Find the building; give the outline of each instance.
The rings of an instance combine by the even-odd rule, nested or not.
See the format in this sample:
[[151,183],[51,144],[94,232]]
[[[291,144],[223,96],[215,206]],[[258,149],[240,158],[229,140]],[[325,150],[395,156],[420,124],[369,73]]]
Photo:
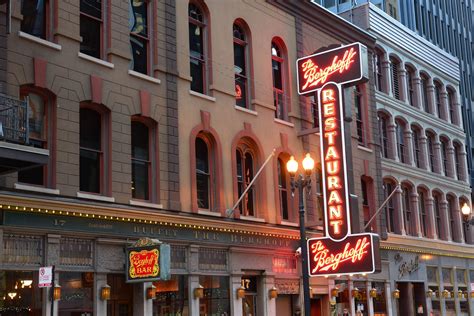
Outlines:
[[[374,69],[373,82],[379,126],[379,139],[383,181],[384,197],[388,198],[395,192],[384,208],[385,227],[388,237],[381,244],[382,272],[366,277],[366,298],[354,299],[355,309],[362,308],[372,315],[380,313],[390,315],[413,315],[420,312],[425,315],[467,315],[473,313],[471,280],[474,276],[472,251],[473,237],[469,224],[464,223],[460,209],[466,202],[470,206],[470,187],[465,148],[465,135],[462,117],[458,60],[404,27],[373,4],[364,4],[342,15],[347,18],[350,13],[354,23],[369,32],[378,39],[373,60]],[[352,283],[363,281],[352,278]],[[371,289],[375,289],[371,297]]]
[[[294,315],[301,307],[298,212],[285,164],[291,154],[299,160],[308,152],[319,158],[319,139],[314,118],[315,103],[296,94],[295,60],[325,46],[361,41],[372,53],[375,41],[370,35],[307,1],[297,5],[303,16],[283,1],[230,2],[214,1],[111,1],[41,2],[22,0],[11,5],[11,33],[7,35],[7,77],[2,101],[13,104],[19,115],[5,114],[2,124],[11,116],[23,138],[5,137],[1,143],[0,160],[2,167],[0,202],[1,215],[0,236],[0,312],[6,315],[27,312],[37,315],[62,314],[103,315],[231,314]],[[345,91],[351,135],[353,202],[364,212],[354,212],[355,232],[363,229],[379,202],[380,162],[377,153],[376,116],[371,85],[366,84]],[[140,283],[125,283],[125,248],[144,236],[171,244],[171,280]],[[308,236],[321,236],[320,180],[314,171],[312,194],[305,197]],[[313,313],[327,315],[335,279],[316,278],[311,280]],[[50,302],[50,289],[37,287],[39,267],[55,265],[54,282],[61,287],[61,300]],[[377,219],[367,229],[377,230],[384,223]],[[151,299],[148,291],[155,292],[156,299]]]
[[[470,184],[474,183],[474,170],[472,165],[473,147],[472,133],[474,125],[472,114],[474,95],[473,40],[473,28],[472,24],[474,13],[473,1],[465,1],[407,0],[371,0],[370,2],[376,5],[405,26],[441,49],[459,59],[460,97],[460,101],[462,108],[462,118],[467,137],[466,141],[468,160],[468,167],[470,171]],[[312,2],[322,5],[335,13],[350,11],[355,1],[316,0]],[[367,0],[358,0],[357,4],[367,3]],[[350,14],[345,15],[350,21]]]

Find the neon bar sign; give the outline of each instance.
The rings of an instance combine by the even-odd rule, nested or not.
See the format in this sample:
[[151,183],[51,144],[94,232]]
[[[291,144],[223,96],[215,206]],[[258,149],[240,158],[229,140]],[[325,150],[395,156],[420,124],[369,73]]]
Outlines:
[[313,238],[308,240],[309,272],[310,276],[361,273],[371,273],[375,271],[375,251],[379,249],[373,246],[378,243],[378,236],[370,233],[351,234],[349,190],[348,184],[347,165],[344,131],[344,119],[342,91],[342,85],[359,82],[363,77],[364,70],[362,66],[366,57],[366,48],[359,43],[352,44],[302,58],[297,61],[298,76],[298,85],[300,94],[307,94],[316,90],[320,108],[319,112],[322,172],[325,221],[325,238]]

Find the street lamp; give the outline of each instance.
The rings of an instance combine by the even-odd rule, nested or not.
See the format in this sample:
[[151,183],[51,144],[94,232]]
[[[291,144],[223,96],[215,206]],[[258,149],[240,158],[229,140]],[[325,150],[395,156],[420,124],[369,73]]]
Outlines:
[[469,205],[465,202],[461,208],[461,212],[463,216],[464,222],[466,226],[466,230],[469,230],[470,225],[474,225],[474,219],[472,218],[471,217],[471,209]]
[[303,195],[305,187],[309,194],[311,187],[311,174],[314,167],[314,162],[308,152],[302,162],[305,175],[301,174],[295,179],[298,168],[298,163],[292,155],[286,165],[291,181],[291,186],[292,196],[294,196],[295,189],[298,188],[299,200],[299,213],[300,235],[300,245],[302,254],[301,259],[302,264],[303,280],[304,315],[310,315],[310,296],[308,263],[307,262],[308,258],[304,217],[305,213]]

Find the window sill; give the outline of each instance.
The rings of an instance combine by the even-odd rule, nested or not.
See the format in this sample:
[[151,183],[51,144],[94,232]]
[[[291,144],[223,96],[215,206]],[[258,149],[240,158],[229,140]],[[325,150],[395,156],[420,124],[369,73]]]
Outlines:
[[245,108],[244,108],[240,106],[235,105],[234,107],[235,109],[245,113],[251,114],[257,116],[258,116],[258,112]]
[[214,102],[216,102],[216,98],[214,97],[209,96],[198,92],[192,91],[194,90],[189,90],[189,94],[194,96],[198,97]]
[[373,150],[362,145],[358,145],[358,149],[365,151],[369,153],[373,153]]
[[43,39],[21,31],[18,32],[19,37],[39,44],[44,46],[55,50],[60,51],[62,50],[62,46],[58,44]]
[[108,68],[113,69],[114,69],[114,64],[100,59],[96,58],[80,52],[78,52],[78,57],[92,62]]
[[81,192],[77,192],[77,197],[87,199],[113,203],[115,202],[115,198],[96,194],[87,193]]
[[135,77],[151,82],[157,84],[161,84],[161,80],[157,78],[155,78],[151,76],[143,74],[139,72],[137,72],[133,70],[128,70],[128,74]]
[[221,214],[219,212],[215,212],[204,210],[198,210],[198,214],[203,215],[218,217],[221,217]]
[[290,127],[294,127],[294,124],[290,122],[276,118],[274,118],[274,122],[278,123],[279,124],[285,125]]
[[255,222],[259,222],[264,223],[265,221],[265,219],[255,217],[251,216],[245,216],[241,215],[240,218],[241,219]]
[[32,185],[20,183],[15,183],[14,186],[15,189],[20,190],[49,194],[58,195],[60,194],[60,190],[56,189],[47,188],[39,186]]
[[299,227],[299,224],[297,223],[284,220],[282,220],[281,223],[281,225],[283,225],[295,227]]
[[144,207],[152,208],[157,209],[163,209],[163,205],[161,204],[157,204],[144,201],[134,200],[130,200],[129,203],[130,205]]

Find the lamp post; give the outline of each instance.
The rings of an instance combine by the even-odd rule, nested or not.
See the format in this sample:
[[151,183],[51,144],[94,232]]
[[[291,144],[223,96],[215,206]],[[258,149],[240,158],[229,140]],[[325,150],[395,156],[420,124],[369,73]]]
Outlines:
[[471,216],[471,210],[470,206],[466,203],[465,202],[461,208],[461,214],[462,212],[464,222],[466,226],[466,230],[469,230],[470,225],[473,225],[474,223],[474,219],[469,217]]
[[298,169],[298,163],[292,155],[286,165],[291,181],[291,185],[292,197],[296,188],[298,189],[299,201],[299,213],[300,235],[301,259],[302,264],[304,311],[304,315],[309,316],[310,312],[309,272],[308,269],[308,252],[306,240],[305,223],[304,217],[305,215],[304,202],[303,197],[305,187],[308,193],[311,187],[311,174],[314,167],[314,161],[308,153],[302,162],[305,173],[304,175],[300,174],[295,180]]

